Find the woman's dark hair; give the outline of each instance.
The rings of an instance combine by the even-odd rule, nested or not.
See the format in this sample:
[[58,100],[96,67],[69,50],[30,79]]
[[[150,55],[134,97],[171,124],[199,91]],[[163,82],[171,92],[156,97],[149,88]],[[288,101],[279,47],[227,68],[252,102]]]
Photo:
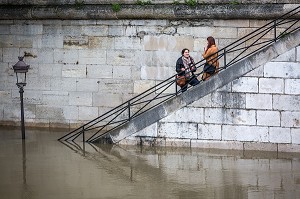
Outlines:
[[215,45],[215,39],[211,36],[210,35],[207,39],[208,43],[206,50],[206,51],[213,45]]
[[182,56],[186,50],[190,51],[188,50],[190,49],[184,48],[181,52]]

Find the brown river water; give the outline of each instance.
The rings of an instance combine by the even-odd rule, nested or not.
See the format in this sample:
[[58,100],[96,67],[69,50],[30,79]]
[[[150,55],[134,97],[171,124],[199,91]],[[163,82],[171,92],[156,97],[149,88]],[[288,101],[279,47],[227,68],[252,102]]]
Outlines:
[[133,146],[97,145],[79,142],[60,142],[56,139],[65,134],[66,131],[26,129],[26,139],[22,142],[20,129],[0,127],[0,199],[143,199],[210,199],[214,198],[229,199],[300,199],[300,153],[285,153],[252,151],[210,150],[205,150],[186,148],[162,148]]

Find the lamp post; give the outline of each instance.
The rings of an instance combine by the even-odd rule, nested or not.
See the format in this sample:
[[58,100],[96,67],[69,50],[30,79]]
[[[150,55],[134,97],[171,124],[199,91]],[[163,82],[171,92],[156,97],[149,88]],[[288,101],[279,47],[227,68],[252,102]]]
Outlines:
[[23,89],[26,84],[26,73],[27,73],[30,66],[31,65],[27,65],[23,60],[24,57],[18,57],[19,61],[13,66],[14,71],[16,74],[17,79],[17,83],[16,84],[19,89],[21,105],[21,125],[22,139],[25,139],[25,131],[24,114],[23,97],[24,89]]

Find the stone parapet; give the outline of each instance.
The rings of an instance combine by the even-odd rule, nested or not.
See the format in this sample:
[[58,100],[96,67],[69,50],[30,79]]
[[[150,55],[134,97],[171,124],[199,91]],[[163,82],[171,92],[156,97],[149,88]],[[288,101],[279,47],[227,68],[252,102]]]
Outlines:
[[[281,16],[283,12],[286,13],[295,8],[300,6],[299,2],[287,3],[260,3],[242,4],[226,3],[198,4],[194,6],[190,6],[185,4],[152,4],[148,5],[128,4],[124,4],[120,6],[120,10],[116,11],[111,4],[88,4],[84,1],[81,2],[77,1],[72,4],[60,4],[56,5],[50,4],[43,5],[39,4],[36,5],[32,4],[28,5],[16,4],[1,4],[0,9],[1,15],[0,20],[23,19],[29,20],[48,19],[75,20],[98,20],[102,19],[106,20],[119,19],[167,19],[171,20],[186,19],[274,19]],[[299,13],[294,16],[294,18],[300,19],[300,14]]]

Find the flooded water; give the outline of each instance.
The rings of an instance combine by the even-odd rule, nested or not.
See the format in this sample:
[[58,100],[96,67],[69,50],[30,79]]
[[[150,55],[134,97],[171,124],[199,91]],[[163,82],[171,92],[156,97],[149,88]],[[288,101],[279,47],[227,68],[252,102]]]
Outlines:
[[208,199],[213,198],[244,199],[295,199],[300,198],[300,154],[279,153],[271,152],[232,151],[214,151],[185,148],[154,148],[130,147],[105,145],[99,146],[77,142],[60,142],[56,139],[66,133],[43,130],[26,129],[26,140],[22,142],[20,129],[5,129],[0,126],[0,199],[7,199],[130,199]]

